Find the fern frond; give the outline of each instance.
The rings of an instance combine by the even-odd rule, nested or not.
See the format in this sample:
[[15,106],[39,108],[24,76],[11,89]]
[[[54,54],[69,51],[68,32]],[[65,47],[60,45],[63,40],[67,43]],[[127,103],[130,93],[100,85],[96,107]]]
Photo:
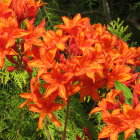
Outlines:
[[25,71],[15,71],[11,72],[11,78],[12,78],[14,83],[21,89],[24,89],[22,88],[26,85],[28,85],[28,81],[29,77],[28,73]]
[[130,37],[132,36],[132,33],[127,33],[128,28],[128,24],[127,26],[122,25],[124,24],[124,21],[121,21],[120,18],[116,18],[118,19],[116,20],[111,21],[109,25],[107,25],[107,29],[113,34],[114,34],[121,39],[123,39],[126,43],[129,39],[130,41]]

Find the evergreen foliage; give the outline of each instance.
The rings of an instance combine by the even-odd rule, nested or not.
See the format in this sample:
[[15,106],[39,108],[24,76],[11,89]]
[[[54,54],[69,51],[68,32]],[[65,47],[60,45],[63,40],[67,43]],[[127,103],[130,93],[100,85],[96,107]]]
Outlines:
[[128,25],[126,26],[123,25],[124,21],[120,21],[120,18],[116,18],[118,19],[116,20],[111,21],[109,25],[108,24],[107,28],[111,33],[116,35],[118,37],[122,39],[126,42],[129,40],[130,40],[130,38],[132,35],[132,33],[127,33],[128,27]]

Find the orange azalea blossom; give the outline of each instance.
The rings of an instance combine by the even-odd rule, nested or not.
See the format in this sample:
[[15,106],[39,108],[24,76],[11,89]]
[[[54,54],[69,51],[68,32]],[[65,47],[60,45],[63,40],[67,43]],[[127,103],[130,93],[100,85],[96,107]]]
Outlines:
[[66,84],[72,79],[73,75],[72,73],[60,71],[62,70],[58,68],[51,70],[51,72],[47,73],[45,73],[41,76],[44,80],[45,81],[50,84],[47,89],[45,93],[44,94],[44,95],[46,99],[48,95],[49,96],[52,92],[57,91],[58,91],[60,97],[61,96],[62,98],[66,98],[67,97],[66,92],[65,84]]
[[94,83],[95,81],[95,75],[99,75],[97,76],[104,78],[103,72],[103,68],[102,65],[97,62],[91,61],[94,60],[87,56],[79,56],[77,57],[73,57],[73,59],[67,63],[66,69],[68,70],[65,70],[71,72],[76,76],[81,76],[85,74],[87,74],[85,75],[93,80]]
[[119,101],[115,101],[114,103],[114,101],[116,97],[117,96],[122,92],[119,90],[112,90],[108,93],[107,94],[106,98],[102,99],[102,101],[98,103],[98,107],[93,108],[90,113],[89,115],[90,115],[97,112],[101,111],[104,112],[108,110],[110,110],[119,109],[120,107],[120,102]]
[[28,18],[33,19],[34,19],[37,13],[37,9],[38,10],[40,6],[44,5],[46,3],[39,3],[42,1],[40,0],[35,1],[37,0],[12,0],[10,5],[10,9],[11,8],[13,9],[17,16],[17,18],[20,24],[24,19]]
[[70,80],[69,82],[65,84],[66,93],[66,97],[65,97],[64,101],[67,101],[69,96],[71,96],[76,93],[80,91],[80,83],[77,81],[76,80],[77,83],[74,82],[74,80]]
[[140,104],[136,104],[138,105],[134,108],[128,104],[123,104],[123,110],[125,118],[124,119],[125,121],[128,125],[127,130],[124,131],[125,136],[125,140],[131,136],[134,132],[136,128],[140,129]]
[[28,51],[30,48],[31,50],[33,45],[39,46],[43,46],[43,41],[40,40],[42,39],[38,39],[43,36],[43,34],[45,31],[44,27],[45,23],[45,20],[42,21],[38,26],[34,27],[33,23],[31,21],[27,20],[26,21],[27,31],[28,29],[29,33],[28,35],[23,37],[25,43],[24,44],[24,53]]
[[32,47],[32,53],[31,53],[33,57],[31,61],[28,62],[28,64],[30,67],[41,68],[38,71],[37,77],[39,78],[42,74],[48,72],[46,71],[50,71],[50,69],[54,68],[56,64],[55,55],[56,57],[57,48],[49,49],[48,49],[44,46],[42,47]]
[[111,35],[109,31],[106,30],[106,26],[102,26],[101,24],[95,24],[90,26],[92,26],[92,28],[93,32],[96,38],[100,39],[99,40],[103,37],[105,37],[109,35],[110,36]]
[[60,122],[57,120],[52,112],[54,112],[54,111],[62,109],[65,106],[59,103],[53,103],[53,101],[54,101],[56,97],[55,93],[51,95],[46,98],[39,98],[36,100],[34,100],[34,103],[36,104],[29,104],[28,107],[29,105],[29,110],[33,112],[40,113],[40,115],[38,123],[38,129],[42,129],[42,127],[43,121],[46,116],[47,115],[52,122],[53,123],[57,126],[60,127],[62,126]]
[[124,83],[131,79],[132,78],[132,74],[129,72],[131,72],[131,68],[130,67],[126,65],[122,65],[116,64],[111,71],[112,72],[108,72],[107,75],[107,79],[108,81],[106,86],[108,90],[109,89],[112,88],[114,85],[114,83],[116,80],[122,83]]
[[136,50],[137,52],[136,48],[133,47],[129,48],[128,49],[128,44],[122,40],[118,39],[117,44],[117,50],[120,54],[120,58],[119,56],[117,60],[116,59],[117,64],[118,62],[122,64],[129,63],[127,64],[135,65],[135,58],[137,57]]
[[54,67],[55,61],[54,59],[56,54],[57,49],[55,49],[57,48],[48,50],[44,47],[32,47],[32,52],[33,60],[29,61],[28,64],[28,65],[32,67],[37,67],[42,69],[38,70],[41,71],[38,73],[40,73],[39,75],[43,74],[41,73],[49,69]]
[[126,122],[123,121],[124,117],[124,115],[122,114],[120,109],[115,109],[111,114],[107,111],[103,112],[102,117],[103,121],[108,125],[104,127],[101,131],[98,136],[99,139],[104,138],[110,137],[110,140],[118,140],[118,134],[121,132],[125,131],[127,129],[128,125],[127,126]]
[[54,26],[64,30],[66,32],[73,35],[77,35],[77,34],[79,30],[79,29],[77,28],[82,27],[80,28],[90,25],[89,18],[81,18],[81,16],[81,15],[79,14],[75,15],[73,19],[71,19],[67,17],[63,16],[62,19],[64,23],[64,25],[62,24]]
[[[66,104],[68,100],[68,97],[71,96],[76,93],[79,92],[80,88],[80,83],[79,82],[75,80],[76,81],[73,80],[71,80],[65,84],[65,88],[66,92],[65,98],[61,98],[63,99],[63,103]],[[60,95],[62,94],[58,92],[60,91],[54,89],[55,90],[55,92],[54,90],[53,92],[53,87],[51,93],[51,94],[55,94],[53,93],[56,92],[54,93],[58,96],[64,97]],[[45,83],[44,85],[43,83],[43,87],[48,90],[51,90],[51,89],[48,88],[50,88],[50,84],[49,83]],[[44,95],[44,96],[42,97],[47,98],[45,94]]]
[[15,14],[12,9],[9,8],[9,6],[11,2],[11,0],[0,0],[0,8],[1,6],[0,11],[0,17],[7,18],[16,16],[15,15]]
[[[57,126],[61,126],[61,123],[57,120],[53,114],[54,111],[62,109],[66,105],[68,97],[79,91],[81,101],[85,96],[90,95],[92,99],[99,101],[101,98],[101,92],[99,95],[98,89],[106,86],[107,90],[113,88],[115,80],[130,86],[139,74],[134,73],[133,67],[140,64],[139,62],[140,54],[138,49],[128,47],[127,43],[119,39],[106,30],[106,27],[99,24],[90,25],[90,21],[89,18],[81,18],[81,14],[78,14],[72,19],[66,17],[62,17],[64,24],[56,25],[59,29],[55,31],[51,30],[46,32],[44,28],[45,21],[43,20],[38,26],[34,27],[33,24],[37,9],[42,5],[40,1],[27,0],[23,0],[18,8],[20,2],[16,0],[12,0],[10,8],[11,7],[15,12],[19,21],[17,21],[12,10],[10,10],[8,18],[5,18],[7,14],[3,13],[1,19],[9,20],[8,27],[13,27],[14,19],[16,23],[13,29],[17,28],[16,32],[4,27],[6,26],[1,21],[0,32],[2,29],[1,42],[3,43],[0,52],[2,54],[0,58],[0,63],[2,63],[5,56],[12,54],[15,43],[15,39],[22,36],[22,42],[19,46],[24,46],[23,54],[28,58],[31,58],[31,61],[23,61],[31,67],[39,68],[37,75],[34,79],[31,80],[31,92],[27,93],[21,93],[21,97],[28,100],[19,106],[21,108],[28,104],[29,110],[40,114],[38,125],[39,130],[42,128],[44,118],[48,116],[53,123]],[[90,113],[90,115],[99,111],[102,112],[103,121],[107,124],[99,134],[99,139],[108,137],[112,140],[117,140],[120,132],[125,132],[125,138],[127,138],[134,132],[135,128],[139,128],[139,120],[138,122],[139,114],[139,103],[135,101],[135,105],[134,109],[128,105],[124,104],[124,97],[121,91],[112,89],[103,100],[98,103],[98,107],[93,108]],[[28,34],[17,34],[21,21],[27,18],[26,26]],[[43,86],[46,91],[42,94],[40,93],[38,80],[41,78],[46,82]],[[133,92],[139,94],[139,84],[136,82]],[[60,96],[64,104],[56,103],[57,99]],[[12,31],[12,37],[7,35]],[[138,96],[133,96],[139,101]],[[132,122],[136,119],[137,124]],[[32,9],[34,13],[29,13]],[[13,22],[9,23],[12,18]],[[123,109],[120,108],[122,104]]]
[[46,31],[43,36],[44,43],[44,47],[45,45],[48,49],[51,48],[51,49],[56,48],[62,51],[64,51],[66,44],[65,46],[67,39],[68,41],[69,36],[65,35],[64,35],[62,30],[58,29],[55,33],[53,30]]
[[18,107],[21,108],[22,108],[26,105],[32,102],[38,98],[41,98],[42,96],[40,93],[39,88],[39,84],[36,80],[36,78],[32,78],[30,82],[30,84],[31,92],[29,93],[22,93],[19,95],[23,98],[27,99],[27,101],[23,103]]
[[[42,94],[40,94],[39,89],[39,84],[34,82],[36,82],[36,80],[34,77],[31,81],[31,93],[24,93],[20,94],[21,97],[27,99],[27,101],[23,103],[19,106],[19,108],[23,108],[24,106],[28,104],[29,110],[33,111],[34,112],[41,113],[40,117],[39,118],[38,125],[38,129],[41,129],[42,127],[43,121],[46,115],[48,115],[50,119],[55,125],[60,127],[61,126],[60,122],[56,119],[52,112],[58,110],[62,109],[64,105],[57,103],[53,103],[55,100],[57,96],[57,95],[58,94],[54,93],[46,99],[45,97],[44,99]],[[33,102],[35,103],[33,104],[29,104],[29,103]]]
[[[136,107],[139,104],[139,97],[140,97],[140,77],[137,78],[137,80],[135,80],[135,84],[131,86],[133,88],[133,99],[132,99],[132,102],[133,104],[132,105],[133,105],[133,108]],[[136,79],[136,78],[135,78]]]
[[139,76],[137,80],[135,80],[135,85],[132,85],[133,89],[133,92],[137,93],[140,97],[140,78]]
[[9,17],[8,19],[1,17],[0,18],[0,67],[3,67],[4,65],[4,57],[7,55],[17,55],[17,53],[11,48],[15,43],[15,39],[21,37],[25,36],[25,35],[29,34],[28,32],[22,29],[20,29],[18,28],[18,24],[16,19],[12,17],[13,18]]
[[110,53],[111,51],[115,49],[115,47],[117,44],[117,39],[115,35],[111,35],[110,33],[105,30],[106,31],[101,31],[103,32],[100,37],[100,38],[97,43],[100,43],[106,53]]
[[93,81],[89,78],[86,76],[82,76],[84,77],[79,78],[80,84],[81,85],[80,88],[80,98],[81,102],[83,100],[85,96],[89,95],[93,100],[98,101],[100,100],[100,96],[97,90],[98,89],[104,86],[106,82],[105,79],[103,79],[99,77],[96,76],[96,79],[94,84]]
[[137,53],[136,62],[136,66],[140,66],[140,47],[138,47],[137,50],[136,55]]

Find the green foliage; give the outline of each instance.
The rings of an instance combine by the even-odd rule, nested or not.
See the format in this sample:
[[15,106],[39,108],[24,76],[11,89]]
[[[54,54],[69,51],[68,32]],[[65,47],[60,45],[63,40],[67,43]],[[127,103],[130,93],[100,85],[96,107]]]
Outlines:
[[[92,11],[93,10],[93,6],[95,6],[98,0],[85,0],[85,3],[90,10]],[[99,1],[100,1],[101,0],[99,0]]]
[[[126,140],[138,140],[138,136],[137,138],[136,133],[134,133]],[[119,136],[118,140],[124,140],[124,133],[121,133]]]
[[120,81],[115,81],[115,88],[122,91],[125,97],[126,102],[125,100],[125,102],[130,104],[132,100],[133,95],[132,94],[130,89],[122,83],[118,82]]
[[7,83],[10,79],[10,73],[4,69],[1,69],[0,74],[0,86],[1,84],[6,85]]
[[25,108],[26,109],[21,109],[17,107],[25,100],[22,100],[19,96],[19,94],[26,91],[22,90],[17,89],[13,83],[8,83],[8,89],[0,88],[0,95],[1,93],[0,100],[1,100],[0,105],[0,140],[40,140],[44,139],[42,132],[38,132],[36,131],[37,127],[37,119],[35,122],[34,118],[34,114],[30,112]]
[[[8,83],[13,83],[15,87],[22,89],[27,86],[30,87],[28,86],[29,84],[29,73],[28,75],[27,71],[23,70],[25,71],[17,70],[15,70],[11,72],[7,71],[7,66],[15,66],[7,59],[5,59],[5,64],[4,68],[1,68],[0,71],[0,86],[2,86],[4,88],[5,85],[5,88]],[[34,76],[36,72],[36,68],[33,73]]]
[[27,86],[29,81],[29,76],[27,72],[28,71],[13,71],[11,74],[11,79],[13,79],[15,84],[18,86],[19,86],[20,89],[23,89],[23,86],[24,88],[26,84]]
[[[99,130],[99,126],[94,124],[98,123],[98,120],[96,120],[92,119],[92,118],[88,120],[88,113],[86,108],[89,108],[89,104],[91,107],[91,103],[88,104],[82,103],[79,101],[79,97],[77,94],[71,97],[71,101],[70,105],[68,121],[67,130],[66,138],[69,140],[75,140],[76,136],[77,135],[82,136],[84,135],[83,128],[86,127],[90,132],[94,139],[97,139],[98,134]],[[59,121],[61,122],[62,126],[61,128],[57,127],[53,124],[50,121],[48,117],[47,118],[47,123],[48,127],[52,140],[61,140],[62,138],[64,127],[65,118],[66,114],[65,115],[66,110],[66,106],[65,108],[59,111],[54,112],[54,114]],[[47,126],[44,123],[44,129],[41,131],[44,133],[46,133],[45,127]],[[100,116],[96,117],[99,119]]]
[[59,9],[59,2],[56,0],[48,0],[48,1],[44,1],[45,4],[47,2],[47,4],[41,7],[38,12],[36,19],[35,25],[38,25],[45,17],[46,21],[46,29],[48,30],[53,29],[54,26],[61,23],[61,18],[57,13],[57,12]]
[[24,89],[22,88],[26,86],[24,85],[28,85],[29,80],[29,76],[27,72],[25,71],[16,71],[10,72],[5,69],[2,69],[0,72],[0,85],[6,85],[7,83],[12,81],[15,85],[21,89]]
[[126,43],[129,39],[130,41],[130,37],[132,36],[132,33],[127,33],[128,25],[126,26],[122,25],[124,24],[124,21],[121,21],[120,18],[116,18],[118,19],[116,20],[111,21],[109,25],[107,25],[107,29],[113,34],[114,34],[121,39],[123,39]]
[[134,3],[133,6],[132,4],[130,8],[132,9],[130,10],[138,10],[136,9],[140,8],[140,2],[138,2]]

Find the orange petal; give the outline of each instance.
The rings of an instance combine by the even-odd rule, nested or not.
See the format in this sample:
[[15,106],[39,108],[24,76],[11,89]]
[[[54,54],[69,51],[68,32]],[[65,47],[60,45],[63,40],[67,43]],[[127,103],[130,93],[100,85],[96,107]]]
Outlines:
[[81,18],[81,16],[82,15],[78,14],[74,16],[73,20],[73,24],[76,24],[78,20],[82,19]]
[[0,55],[0,67],[1,69],[4,65],[4,56]]
[[70,26],[70,21],[72,21],[68,18],[64,16],[63,15],[62,19],[65,25],[66,26]]
[[109,126],[105,126],[101,131],[98,136],[98,138],[103,138],[110,137],[110,134],[112,130]]
[[29,110],[33,112],[41,113],[41,109],[37,106],[38,105],[32,104],[27,105],[29,106]]
[[110,136],[110,140],[118,140],[118,133],[119,132],[115,131],[111,133]]
[[48,70],[45,68],[40,68],[38,71],[37,78],[38,80],[40,76],[44,73],[46,73],[44,72]]
[[15,41],[15,39],[9,39],[7,42],[6,47],[5,45],[6,49],[14,45]]
[[57,85],[49,85],[45,93],[44,94],[44,98],[46,98],[52,93],[58,89]]
[[19,108],[23,108],[23,107],[33,101],[31,100],[29,100],[25,102],[20,105]]
[[135,127],[132,126],[132,127],[128,129],[125,131],[124,130],[125,140],[131,136],[135,130]]
[[62,98],[66,98],[66,90],[64,85],[59,85],[59,94]]
[[56,45],[59,50],[63,51],[65,47],[64,43],[57,43]]
[[41,114],[38,121],[38,129],[42,129],[43,121],[45,117],[47,114],[45,113],[41,113]]
[[102,108],[98,107],[94,107],[96,108],[93,108],[89,114],[89,115],[93,115],[92,114],[97,112],[102,111]]
[[59,127],[63,126],[62,125],[56,118],[53,114],[54,113],[49,113],[46,115],[48,115],[52,123]]
[[28,65],[32,67],[39,67],[44,66],[41,60],[39,60],[35,59],[37,60],[32,60],[28,62]]
[[92,93],[90,95],[93,100],[98,101],[101,99],[99,94],[97,90],[94,88],[92,88]]
[[65,106],[62,104],[58,103],[54,103],[53,108],[52,106],[52,111],[60,110]]
[[129,74],[123,74],[125,73],[121,74],[120,74],[116,77],[119,82],[124,82],[132,78],[133,77]]
[[128,114],[128,112],[133,110],[132,106],[131,106],[128,104],[123,104],[123,110],[124,114],[128,117],[131,117],[129,115],[131,114]]
[[91,78],[93,80],[93,84],[95,81],[95,73],[93,72],[86,72],[87,77]]
[[21,96],[20,97],[24,98],[29,100],[30,99],[34,96],[33,95],[32,93],[23,93],[19,95]]

